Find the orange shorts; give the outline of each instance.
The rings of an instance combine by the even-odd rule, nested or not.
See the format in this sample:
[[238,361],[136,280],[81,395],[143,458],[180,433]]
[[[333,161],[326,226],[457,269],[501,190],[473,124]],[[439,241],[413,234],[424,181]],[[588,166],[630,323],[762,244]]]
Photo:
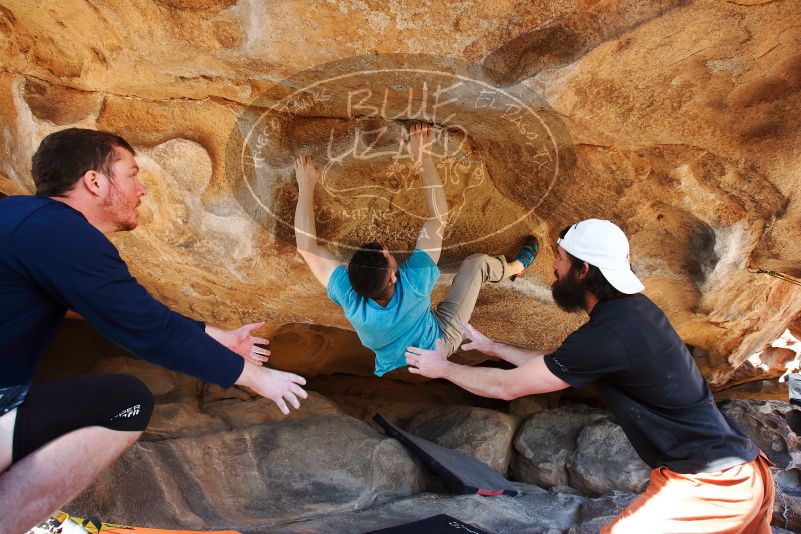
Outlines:
[[646,491],[618,515],[612,522],[601,529],[601,534],[666,534],[693,533],[742,534],[769,534],[773,508],[774,492],[773,478],[770,469],[771,463],[761,451],[755,460],[714,473],[684,474],[674,472],[665,467],[655,469],[651,472],[650,483]]

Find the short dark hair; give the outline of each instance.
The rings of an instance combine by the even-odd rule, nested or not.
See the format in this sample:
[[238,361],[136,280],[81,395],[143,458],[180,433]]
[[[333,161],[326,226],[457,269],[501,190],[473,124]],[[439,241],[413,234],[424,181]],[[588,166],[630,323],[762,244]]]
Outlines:
[[[571,263],[571,268],[577,272],[582,272],[585,262],[588,266],[588,271],[586,277],[580,280],[583,289],[593,294],[597,297],[600,302],[631,296],[614,288],[603,275],[599,268],[580,259],[565,251]],[[567,233],[572,226],[567,226],[560,233],[560,238],[564,239]]]
[[351,258],[348,268],[348,275],[351,285],[356,292],[366,298],[380,298],[385,293],[389,267],[389,262],[383,253],[383,245],[376,242],[371,242],[361,245]]
[[98,171],[110,177],[110,170],[116,147],[123,148],[135,156],[135,151],[124,138],[109,132],[76,128],[71,128],[51,133],[43,139],[32,158],[32,174],[36,188],[36,196],[61,196],[73,189],[80,177],[90,170]]

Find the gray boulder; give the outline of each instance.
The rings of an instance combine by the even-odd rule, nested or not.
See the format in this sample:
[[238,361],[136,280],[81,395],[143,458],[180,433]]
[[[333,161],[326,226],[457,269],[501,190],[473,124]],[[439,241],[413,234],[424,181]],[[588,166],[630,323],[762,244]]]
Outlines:
[[507,474],[513,451],[512,441],[520,424],[520,418],[489,409],[464,406],[455,406],[434,409],[418,414],[406,426],[406,430],[412,434],[471,456],[485,463],[502,474]]
[[150,527],[196,529],[266,527],[317,516],[360,510],[421,492],[425,479],[423,468],[415,462],[398,442],[380,435],[362,422],[346,416],[313,416],[269,425],[254,426],[246,429],[164,441],[137,443],[90,487],[64,508],[76,516],[100,516],[116,522]]
[[565,463],[575,450],[577,438],[584,427],[593,421],[606,415],[603,411],[576,406],[574,407],[549,410],[533,416],[523,424],[514,440],[514,447],[517,453],[512,460],[511,474],[513,479],[547,488],[559,485],[571,485]]
[[774,503],[773,524],[794,532],[801,532],[801,409],[787,402],[775,401],[730,400],[720,404],[722,411],[737,424],[741,430],[751,437],[754,442],[777,467],[774,471],[776,497]]
[[579,510],[579,524],[569,529],[567,534],[597,534],[602,526],[607,524],[613,520],[619,513],[638,497],[638,495],[624,492],[615,491],[603,496],[586,500],[581,506]]
[[526,396],[511,400],[509,408],[509,413],[525,420],[532,416],[547,410],[556,408],[557,404],[562,392],[557,391],[550,393]]
[[203,412],[209,415],[222,420],[232,429],[237,429],[269,423],[274,423],[317,415],[343,415],[343,413],[335,403],[320,394],[309,391],[307,399],[300,399],[300,408],[291,410],[289,414],[284,415],[270,399],[259,397],[247,400],[234,399],[224,399],[208,402],[202,405]]
[[577,440],[576,452],[567,460],[567,468],[572,486],[588,495],[599,495],[615,490],[639,493],[646,489],[650,476],[651,468],[641,460],[620,426],[604,418],[593,422],[581,431]]
[[[286,525],[282,528],[270,529],[271,533],[289,534],[293,533],[355,533],[387,528],[419,520],[440,514],[447,514],[464,522],[496,534],[560,534],[576,523],[580,507],[585,499],[578,495],[553,493],[531,485],[515,484],[521,495],[515,496],[484,497],[476,495],[453,496],[427,493],[363,511],[334,515]],[[253,530],[252,534],[265,531]]]
[[724,414],[735,422],[742,431],[751,437],[756,444],[779,469],[792,468],[801,468],[801,414],[801,410],[786,402],[778,401],[754,401],[737,399],[721,403],[721,409]]

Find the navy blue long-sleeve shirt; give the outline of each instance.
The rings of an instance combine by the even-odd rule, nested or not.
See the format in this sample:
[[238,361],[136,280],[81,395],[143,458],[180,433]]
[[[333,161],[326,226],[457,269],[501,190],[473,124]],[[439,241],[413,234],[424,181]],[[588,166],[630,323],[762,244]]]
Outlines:
[[31,196],[13,196],[0,200],[0,387],[29,384],[42,357],[69,309],[76,311],[108,338],[140,357],[170,369],[189,374],[224,387],[232,385],[243,371],[244,360],[207,335],[199,323],[171,310],[156,300],[132,277],[114,245],[79,212],[63,203],[47,198]]

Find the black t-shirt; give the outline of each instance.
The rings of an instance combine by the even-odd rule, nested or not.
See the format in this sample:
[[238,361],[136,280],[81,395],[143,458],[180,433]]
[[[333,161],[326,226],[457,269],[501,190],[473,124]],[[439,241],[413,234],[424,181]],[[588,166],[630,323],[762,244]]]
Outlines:
[[598,303],[594,308],[587,323],[571,334],[555,352],[544,357],[550,371],[575,388],[581,388],[593,382],[598,382],[602,396],[641,458],[653,468],[663,466],[680,473],[714,472],[753,460],[759,450],[716,406],[709,388],[686,347],[661,310],[643,294]]

